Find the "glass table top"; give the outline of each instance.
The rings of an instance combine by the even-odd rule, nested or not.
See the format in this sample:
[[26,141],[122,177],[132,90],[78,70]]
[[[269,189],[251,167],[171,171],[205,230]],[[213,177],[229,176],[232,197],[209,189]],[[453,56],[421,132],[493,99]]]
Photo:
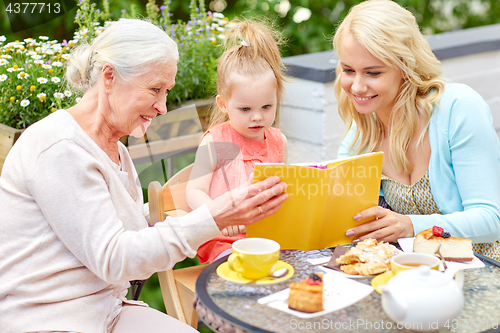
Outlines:
[[[200,318],[215,330],[227,332],[345,332],[413,332],[404,328],[400,329],[385,313],[381,305],[381,295],[374,291],[362,300],[348,307],[322,316],[309,319],[303,319],[258,303],[257,299],[287,288],[292,281],[299,282],[314,272],[323,272],[320,268],[311,265],[306,259],[331,256],[331,248],[315,251],[281,251],[280,259],[292,265],[295,269],[295,274],[290,280],[270,285],[242,285],[227,281],[218,276],[216,272],[216,267],[227,259],[222,259],[208,266],[200,276],[196,286],[198,307]],[[478,255],[484,262],[486,267],[478,269],[464,270],[464,307],[460,316],[449,324],[449,328],[442,328],[439,332],[493,332],[500,331],[500,267],[498,262]],[[367,284],[371,284],[371,277],[355,280]]]

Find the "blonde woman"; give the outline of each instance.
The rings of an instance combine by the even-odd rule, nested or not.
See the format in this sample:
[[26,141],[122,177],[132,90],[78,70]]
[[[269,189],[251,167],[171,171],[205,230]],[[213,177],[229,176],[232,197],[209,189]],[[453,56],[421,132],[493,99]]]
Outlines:
[[[216,108],[213,113],[209,128],[202,141],[198,150],[189,182],[186,189],[188,204],[194,209],[210,202],[224,194],[230,189],[234,189],[247,183],[256,162],[286,162],[287,152],[287,143],[286,138],[279,129],[272,127],[278,121],[283,92],[283,66],[278,46],[279,42],[278,34],[265,24],[250,20],[246,20],[237,23],[230,29],[227,49],[218,61]],[[230,252],[233,242],[245,236],[245,226],[223,229],[224,235],[215,238],[201,245],[197,253],[201,262],[210,262]],[[265,207],[258,207],[258,214],[264,213]]]
[[500,144],[492,123],[489,107],[479,94],[464,84],[446,82],[441,76],[440,62],[435,57],[411,13],[391,0],[370,0],[353,7],[335,33],[333,44],[339,56],[335,89],[339,104],[339,112],[348,129],[339,151],[339,157],[375,151],[384,151],[381,193],[392,210],[379,207],[372,207],[354,216],[355,221],[370,217],[375,220],[348,230],[346,234],[361,239],[374,238],[393,242],[402,237],[411,237],[421,231],[436,225],[455,236],[470,238],[475,244],[474,249],[495,258],[499,257],[500,217]]

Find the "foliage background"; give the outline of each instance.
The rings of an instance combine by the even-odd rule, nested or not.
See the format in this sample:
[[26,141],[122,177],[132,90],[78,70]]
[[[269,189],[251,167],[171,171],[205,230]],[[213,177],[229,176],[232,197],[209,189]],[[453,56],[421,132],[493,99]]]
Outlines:
[[[206,8],[215,11],[221,11],[226,17],[241,16],[265,15],[278,25],[289,40],[288,47],[283,50],[283,55],[288,56],[323,51],[332,49],[329,42],[333,34],[335,27],[353,5],[358,4],[361,0],[205,0]],[[424,34],[431,34],[463,28],[500,23],[500,1],[496,0],[396,0],[396,2],[407,8],[415,14]],[[58,40],[71,39],[75,26],[73,22],[76,12],[76,8],[61,17],[40,26],[18,33],[17,38],[35,37],[39,35],[46,35]],[[114,17],[119,17],[122,9],[129,9],[131,5],[135,6],[138,13],[145,15],[145,11],[147,0],[110,0],[110,9]],[[174,19],[181,19],[186,21],[189,17],[189,1],[174,0],[170,6]],[[11,0],[0,0],[0,34],[5,34],[10,41],[12,36],[8,19],[5,10],[5,4]],[[300,22],[300,17],[306,15],[310,11],[310,17],[306,20]],[[96,1],[98,7],[102,8],[102,1]]]

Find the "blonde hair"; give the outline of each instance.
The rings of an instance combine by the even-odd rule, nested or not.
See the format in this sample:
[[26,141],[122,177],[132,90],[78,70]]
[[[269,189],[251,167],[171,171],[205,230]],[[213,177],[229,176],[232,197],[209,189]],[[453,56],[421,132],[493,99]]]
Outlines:
[[146,69],[156,65],[173,61],[177,62],[179,58],[177,44],[169,37],[167,33],[151,23],[137,19],[122,19],[112,23],[97,37],[90,44],[84,43],[75,48],[71,53],[66,70],[66,79],[71,86],[84,91],[92,87],[96,82],[105,63],[111,63],[114,67],[117,74],[121,79],[128,80],[144,73]]
[[[233,73],[237,73],[241,75],[248,76],[260,75],[271,69],[276,79],[277,87],[277,99],[275,125],[279,123],[279,112],[283,97],[284,83],[285,79],[283,74],[285,67],[281,60],[279,48],[282,42],[280,34],[266,24],[252,20],[246,20],[235,23],[227,32],[228,36],[224,45],[226,50],[218,60],[217,75],[217,93],[225,99],[230,98],[234,84],[230,78]],[[209,127],[210,128],[229,120],[228,116],[220,110],[214,102]]]
[[[365,47],[370,53],[388,66],[401,70],[404,80],[401,86],[389,120],[390,159],[396,171],[401,172],[411,173],[412,167],[406,155],[410,142],[415,135],[419,135],[418,144],[422,142],[430,122],[433,110],[433,105],[437,105],[445,87],[445,80],[440,76],[442,71],[439,60],[435,57],[428,43],[421,33],[414,17],[411,13],[394,2],[389,0],[368,0],[353,7],[338,28],[333,39],[333,45],[340,57],[340,46],[344,37],[348,35]],[[359,154],[366,151],[371,152],[384,136],[384,127],[380,120],[374,114],[362,114],[357,112],[351,100],[343,90],[340,83],[340,77],[342,70],[339,62],[337,66],[337,77],[334,87],[338,101],[340,116],[346,125],[346,131],[345,136],[355,121],[357,126],[355,138],[351,144],[350,151],[354,149],[354,154]],[[424,125],[420,124],[423,119]]]

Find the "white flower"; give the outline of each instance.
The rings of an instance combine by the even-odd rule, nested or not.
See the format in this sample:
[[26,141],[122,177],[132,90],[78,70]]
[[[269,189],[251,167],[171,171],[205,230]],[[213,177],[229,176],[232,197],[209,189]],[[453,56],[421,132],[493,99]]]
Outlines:
[[61,82],[60,78],[56,77],[52,77],[51,80],[53,83],[57,83]]
[[64,94],[59,92],[55,92],[53,96],[57,99],[62,99],[64,98]]
[[7,68],[7,71],[10,72],[14,72],[15,70],[12,66],[11,68]]
[[51,65],[45,64],[41,66],[43,67],[42,68],[46,69],[50,69],[53,67]]
[[47,49],[45,53],[51,55],[52,55],[56,52],[55,51],[51,49]]
[[37,98],[41,99],[42,95],[44,97],[46,97],[46,94],[44,93],[39,93],[38,95],[37,93]]
[[61,57],[66,60],[70,59],[69,58],[69,54],[62,54]]
[[42,64],[45,62],[42,60],[34,60],[34,63],[37,64]]
[[8,76],[6,74],[2,74],[1,76],[0,74],[0,82],[2,82],[8,79]]
[[58,67],[62,67],[63,65],[63,63],[58,61],[54,61],[52,64],[52,66]]
[[39,39],[42,40],[49,40],[49,37],[45,36],[39,36]]
[[36,55],[36,51],[34,55],[31,55],[31,58],[37,60],[41,59],[43,57],[37,54]]
[[0,38],[0,42],[2,42],[6,41],[6,37],[3,35],[1,35]]
[[13,57],[9,55],[1,55],[1,58],[7,59],[11,59]]
[[17,75],[18,79],[26,79],[30,76],[26,73],[24,72],[22,72]]
[[0,66],[4,66],[4,65],[8,64],[8,61],[4,59],[0,59]]
[[35,40],[31,38],[28,38],[23,40],[27,43],[29,43],[36,41]]
[[220,13],[216,12],[214,12],[213,15],[213,17],[218,18],[224,18],[224,15]]
[[82,98],[81,97],[77,97],[76,99],[76,103],[79,103]]
[[37,77],[37,82],[41,84],[44,84],[48,82],[48,79],[47,79],[43,77],[39,77],[38,79]]
[[28,100],[22,100],[20,103],[21,106],[23,107],[27,107],[30,103],[30,101]]
[[64,93],[65,96],[69,97],[73,96],[72,95],[71,91],[67,90],[65,90]]

